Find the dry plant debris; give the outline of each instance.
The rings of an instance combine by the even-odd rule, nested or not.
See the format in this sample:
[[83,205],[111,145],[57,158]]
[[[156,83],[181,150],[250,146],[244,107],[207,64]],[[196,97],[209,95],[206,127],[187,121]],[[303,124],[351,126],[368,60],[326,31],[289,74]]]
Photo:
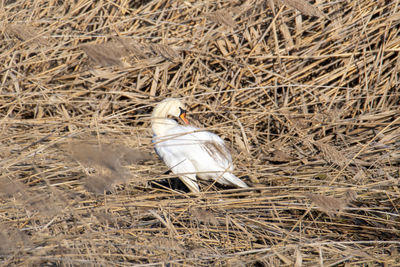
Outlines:
[[[400,170],[400,4],[396,1],[294,1],[290,0],[144,1],[1,1],[0,82],[0,202],[0,265],[5,266],[133,266],[351,266],[355,265],[392,266],[400,262],[400,192],[399,188]],[[231,147],[237,175],[254,187],[248,191],[207,184],[209,190],[199,195],[188,194],[174,183],[174,178],[153,152],[149,117],[153,106],[166,97],[181,97],[188,103],[191,120],[223,137]],[[138,163],[140,152],[150,161]],[[343,196],[350,189],[358,198]],[[70,143],[85,142],[71,150]]]
[[306,196],[321,210],[326,213],[330,216],[338,216],[347,206],[350,202],[350,201],[355,200],[356,196],[356,192],[349,190],[346,195],[346,196],[342,198],[338,198],[326,196],[319,194],[306,193],[305,196]]
[[284,4],[294,8],[301,12],[301,13],[305,15],[318,17],[322,18],[326,18],[322,12],[317,8],[310,4],[308,1],[304,0],[280,0],[280,2]]
[[132,149],[122,145],[114,144],[93,144],[88,140],[76,142],[70,144],[71,156],[89,170],[87,171],[88,175],[83,181],[85,188],[89,191],[101,194],[112,189],[114,185],[134,180],[138,184],[142,184],[146,182],[139,177],[133,178],[128,169],[123,165],[130,164],[141,163],[148,161],[152,158],[150,153]]

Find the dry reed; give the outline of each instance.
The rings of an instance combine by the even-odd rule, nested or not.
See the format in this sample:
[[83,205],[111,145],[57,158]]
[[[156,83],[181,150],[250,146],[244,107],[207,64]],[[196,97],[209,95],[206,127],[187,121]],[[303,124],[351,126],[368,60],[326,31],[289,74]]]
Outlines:
[[[397,1],[258,1],[82,1],[1,1],[0,83],[1,140],[0,215],[0,265],[5,266],[132,266],[343,266],[364,265],[393,266],[400,261],[399,177],[400,173],[400,85],[400,8]],[[152,151],[149,115],[157,102],[169,96],[181,97],[188,103],[190,120],[223,136],[232,149],[237,175],[252,186],[251,190],[234,189],[203,182],[201,195],[188,194]]]

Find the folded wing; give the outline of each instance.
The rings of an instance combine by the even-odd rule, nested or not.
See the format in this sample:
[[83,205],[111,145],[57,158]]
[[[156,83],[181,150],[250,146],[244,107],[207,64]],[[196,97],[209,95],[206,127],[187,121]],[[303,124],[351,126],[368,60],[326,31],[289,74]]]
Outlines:
[[196,169],[191,161],[187,159],[186,151],[179,149],[180,145],[180,141],[174,138],[162,138],[164,139],[157,138],[153,138],[155,145],[155,150],[158,155],[172,171],[174,174],[178,175],[182,182],[193,192],[200,192],[199,187],[197,183],[196,173]]
[[196,181],[196,175],[200,178],[207,180],[215,180],[219,183],[227,185],[233,185],[241,187],[247,187],[246,184],[234,175],[230,173],[233,169],[231,154],[220,137],[210,132],[204,131],[199,131],[195,128],[190,126],[179,126],[170,131],[170,135],[154,139],[156,152],[164,161],[171,170],[180,177],[183,182],[194,192],[200,192]]

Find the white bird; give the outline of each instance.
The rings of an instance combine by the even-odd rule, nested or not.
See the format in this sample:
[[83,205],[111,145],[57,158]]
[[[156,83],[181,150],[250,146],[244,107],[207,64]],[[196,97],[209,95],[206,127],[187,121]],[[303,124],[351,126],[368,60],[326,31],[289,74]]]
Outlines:
[[186,112],[184,104],[179,99],[167,98],[158,104],[153,111],[151,120],[153,133],[153,141],[157,153],[165,163],[185,184],[192,192],[200,192],[196,177],[206,180],[214,180],[220,184],[231,185],[244,188],[248,187],[246,184],[232,173],[233,169],[231,154],[220,137],[210,132],[198,129],[187,125],[183,126],[169,116],[179,118],[186,124],[190,124],[186,118]]

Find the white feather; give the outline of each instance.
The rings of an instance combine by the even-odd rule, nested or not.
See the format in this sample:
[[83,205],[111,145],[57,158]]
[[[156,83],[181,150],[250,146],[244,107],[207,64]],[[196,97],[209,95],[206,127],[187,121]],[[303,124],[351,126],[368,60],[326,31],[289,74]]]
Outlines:
[[153,114],[153,117],[158,117],[157,122],[153,121],[153,131],[155,135],[153,138],[156,152],[170,169],[187,185],[192,192],[199,192],[196,176],[205,180],[214,180],[221,184],[242,187],[248,187],[244,182],[231,173],[233,169],[231,154],[220,137],[208,131],[200,131],[196,128],[191,126],[183,126],[171,119],[166,118],[167,115],[172,115],[179,116],[176,114],[167,114],[166,109],[162,108],[166,114],[161,124],[160,114]]

